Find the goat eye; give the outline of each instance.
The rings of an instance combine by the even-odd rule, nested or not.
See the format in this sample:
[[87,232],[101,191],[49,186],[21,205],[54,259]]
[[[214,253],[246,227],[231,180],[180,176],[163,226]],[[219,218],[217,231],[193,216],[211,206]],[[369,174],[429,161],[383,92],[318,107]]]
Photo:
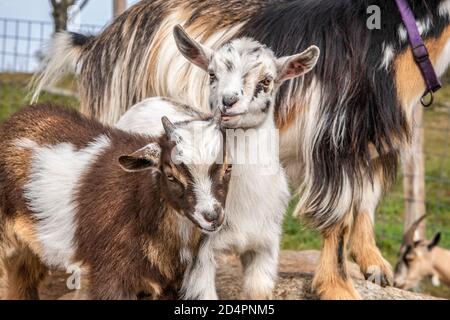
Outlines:
[[170,190],[180,196],[184,193],[184,187],[179,180],[172,175],[171,174],[167,174],[167,179],[169,182],[168,187],[169,185]]
[[217,79],[217,75],[216,77],[215,73],[211,72],[209,73],[210,81],[211,83],[215,82]]
[[232,170],[232,166],[233,167],[230,163],[230,165],[228,165],[225,172],[227,175],[231,174]]
[[266,78],[260,82],[263,86],[267,87],[271,84],[272,80],[270,78]]

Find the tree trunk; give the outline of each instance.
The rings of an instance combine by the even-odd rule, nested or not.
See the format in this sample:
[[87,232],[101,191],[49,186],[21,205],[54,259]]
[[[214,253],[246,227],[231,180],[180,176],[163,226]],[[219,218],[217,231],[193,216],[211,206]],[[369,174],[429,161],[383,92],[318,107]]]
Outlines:
[[127,7],[127,1],[125,0],[113,0],[113,16],[116,17],[125,11]]
[[[404,193],[405,214],[404,225],[404,231],[405,233],[414,222],[426,213],[425,196],[425,167],[424,152],[423,148],[424,140],[423,108],[420,104],[415,108],[414,115],[414,119],[412,145],[410,153],[404,155],[403,163],[404,179],[403,177]],[[419,239],[425,239],[425,219],[418,227],[416,235]]]
[[54,31],[55,33],[67,30],[68,16],[68,11],[69,7],[75,4],[75,0],[50,0],[53,9],[52,13],[54,24]]

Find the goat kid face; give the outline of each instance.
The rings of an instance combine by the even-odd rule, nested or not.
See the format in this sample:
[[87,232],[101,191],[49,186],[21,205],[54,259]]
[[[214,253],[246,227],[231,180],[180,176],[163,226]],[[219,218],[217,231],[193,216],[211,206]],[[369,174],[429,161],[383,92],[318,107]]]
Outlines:
[[416,241],[412,244],[403,245],[400,251],[399,259],[395,269],[394,282],[395,287],[407,290],[415,288],[423,278],[430,277],[434,283],[437,276],[437,273],[433,266],[432,249],[439,243],[440,237],[440,233],[437,233],[432,241]]
[[309,72],[316,64],[321,51],[315,46],[310,47],[302,53],[277,59],[270,49],[256,41],[246,38],[236,39],[224,45],[215,51],[200,44],[188,36],[180,25],[174,28],[174,36],[178,47],[182,54],[191,62],[210,74],[210,105],[212,110],[219,108],[222,115],[222,125],[227,128],[251,128],[259,126],[272,111],[275,97],[278,88],[284,81],[301,76]]
[[219,230],[224,221],[224,210],[231,173],[231,166],[227,164],[226,155],[225,140],[216,120],[206,121],[194,121],[173,125],[165,116],[162,120],[165,131],[165,135],[161,138],[159,143],[152,143],[131,154],[120,157],[119,162],[122,168],[129,172],[134,172],[146,170],[153,170],[155,175],[159,177],[162,195],[174,210],[188,218],[204,232],[214,232]]

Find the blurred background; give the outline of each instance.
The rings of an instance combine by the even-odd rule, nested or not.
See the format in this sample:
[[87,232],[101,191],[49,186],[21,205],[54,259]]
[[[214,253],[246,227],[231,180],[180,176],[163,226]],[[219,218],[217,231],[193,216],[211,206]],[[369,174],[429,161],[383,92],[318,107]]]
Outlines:
[[[441,247],[450,248],[450,73],[442,81],[446,84],[437,94],[432,108],[424,109],[419,105],[416,114],[416,132],[413,157],[404,160],[403,168],[398,174],[398,182],[389,192],[378,209],[375,221],[378,244],[386,258],[395,266],[403,234],[410,224],[425,213],[429,215],[419,229],[420,236],[429,239],[439,230],[442,234]],[[29,102],[27,86],[33,73],[37,70],[46,45],[56,31],[67,29],[88,34],[97,34],[116,15],[139,0],[114,0],[110,1],[86,0],[0,0],[0,122]],[[283,249],[303,250],[308,249],[321,249],[320,237],[313,231],[309,229],[291,215],[297,200],[292,199],[284,227]],[[41,96],[40,102],[67,105],[77,108],[78,104],[76,84],[73,77],[69,77],[53,88],[47,88],[46,93]],[[424,280],[418,291],[450,299],[450,289],[444,286],[432,287],[430,280]]]

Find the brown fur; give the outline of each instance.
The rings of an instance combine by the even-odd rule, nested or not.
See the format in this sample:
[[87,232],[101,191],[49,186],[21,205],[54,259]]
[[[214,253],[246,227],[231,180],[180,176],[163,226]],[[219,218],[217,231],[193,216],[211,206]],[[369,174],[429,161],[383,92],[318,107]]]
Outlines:
[[13,228],[15,235],[19,241],[23,243],[27,243],[30,248],[38,255],[42,255],[42,249],[38,240],[36,232],[34,229],[33,222],[30,218],[25,215],[18,215],[14,222]]
[[5,271],[7,290],[7,294],[6,298],[10,300],[35,300],[39,298],[38,290],[40,282],[43,280],[47,273],[47,269],[41,262],[37,255],[24,245],[23,246],[15,249],[14,253],[10,254],[7,259],[5,259],[3,264]]
[[445,249],[440,247],[435,247],[432,251],[433,259],[432,257],[433,263],[433,264],[439,276],[439,278],[445,285],[450,286],[450,250]]
[[315,292],[324,300],[348,300],[361,299],[359,293],[356,291],[348,274],[347,259],[347,244],[349,240],[351,221],[347,221],[342,224],[328,231],[324,234],[324,238],[320,263],[316,271],[312,286]]
[[[14,222],[4,217],[0,218],[0,228],[2,232],[0,239],[0,275],[5,286],[4,291],[5,295],[0,299],[17,300],[31,300],[38,299],[38,290],[40,282],[44,279],[47,274],[47,269],[40,261],[38,257],[31,248],[32,247],[39,252],[40,248],[36,241],[36,238],[30,221],[21,214]],[[21,239],[29,238],[29,248]]]
[[[351,256],[360,267],[366,278],[371,278],[383,286],[385,286],[391,283],[393,278],[393,274],[391,266],[383,257],[379,249],[376,245],[372,222],[368,213],[360,212],[354,216],[354,221],[349,243]],[[372,268],[377,268],[373,270]]]

